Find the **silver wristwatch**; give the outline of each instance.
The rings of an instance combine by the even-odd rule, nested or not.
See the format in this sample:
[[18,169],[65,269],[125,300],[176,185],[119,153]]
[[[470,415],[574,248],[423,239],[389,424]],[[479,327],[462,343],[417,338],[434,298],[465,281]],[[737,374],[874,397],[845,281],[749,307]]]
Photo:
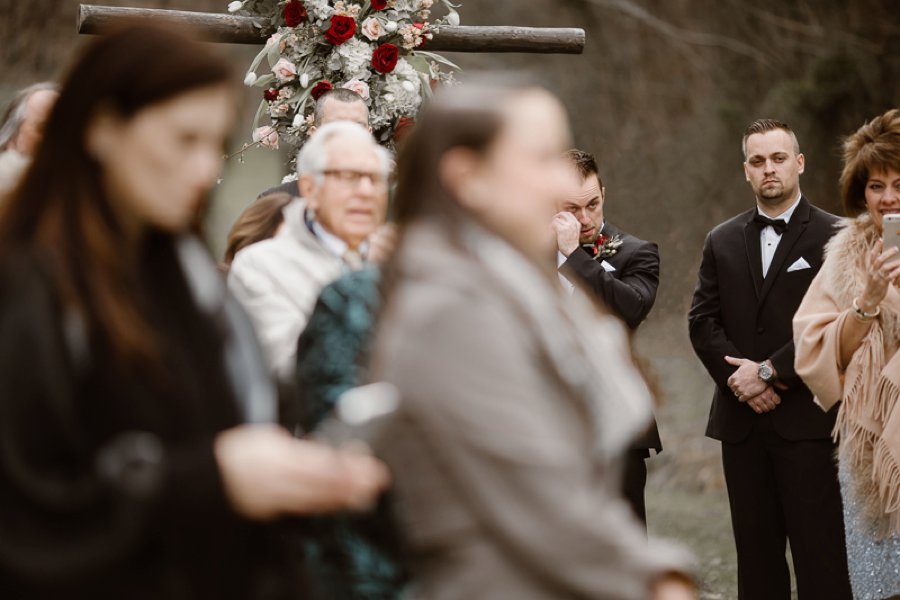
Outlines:
[[775,378],[775,374],[773,368],[766,362],[768,361],[764,361],[759,363],[758,368],[758,376],[760,380],[767,384],[771,384]]

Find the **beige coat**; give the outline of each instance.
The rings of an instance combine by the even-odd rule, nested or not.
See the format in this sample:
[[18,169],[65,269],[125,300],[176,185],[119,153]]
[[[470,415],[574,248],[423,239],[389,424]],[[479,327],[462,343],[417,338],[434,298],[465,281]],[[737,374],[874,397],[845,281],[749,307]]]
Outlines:
[[284,225],[273,238],[250,245],[237,253],[228,274],[228,287],[250,315],[272,371],[283,379],[290,379],[296,367],[297,342],[312,312],[319,294],[323,288],[341,275],[343,262],[327,250],[308,228],[304,219],[306,204],[304,200],[296,198],[284,208]]
[[414,599],[443,600],[584,598],[633,600],[646,598],[649,581],[665,570],[684,568],[684,555],[672,549],[647,545],[644,533],[619,495],[619,464],[623,448],[650,420],[649,393],[631,362],[625,332],[614,318],[601,316],[582,295],[569,298],[511,247],[472,225],[457,247],[439,230],[422,224],[409,231],[400,255],[400,281],[383,315],[373,352],[375,377],[397,385],[403,406],[375,445],[392,468],[399,525],[410,552],[415,583]]
[[854,319],[852,301],[862,293],[869,252],[880,237],[880,233],[867,215],[842,221],[843,227],[827,245],[825,262],[810,287],[794,318],[795,358],[796,371],[815,395],[817,402],[826,410],[842,400],[835,431],[840,443],[840,458],[849,462],[860,497],[868,499],[867,517],[885,531],[900,532],[900,409],[900,353],[896,352],[900,344],[900,294],[892,285],[881,305],[881,313],[847,365],[840,364],[840,332],[845,319]]

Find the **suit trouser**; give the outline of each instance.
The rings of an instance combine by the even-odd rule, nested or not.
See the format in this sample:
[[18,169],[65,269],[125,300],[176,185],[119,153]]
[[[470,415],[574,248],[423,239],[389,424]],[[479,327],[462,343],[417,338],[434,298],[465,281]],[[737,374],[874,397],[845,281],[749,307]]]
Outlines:
[[775,432],[770,414],[757,418],[749,437],[738,444],[722,442],[722,457],[737,549],[739,600],[791,600],[790,576],[785,554],[786,540],[790,541],[799,600],[851,600],[844,535],[842,509],[832,440],[787,441]]
[[626,452],[624,459],[623,482],[623,496],[641,522],[646,526],[645,490],[647,478],[647,471],[646,460],[649,456],[649,450],[641,450],[631,449]]

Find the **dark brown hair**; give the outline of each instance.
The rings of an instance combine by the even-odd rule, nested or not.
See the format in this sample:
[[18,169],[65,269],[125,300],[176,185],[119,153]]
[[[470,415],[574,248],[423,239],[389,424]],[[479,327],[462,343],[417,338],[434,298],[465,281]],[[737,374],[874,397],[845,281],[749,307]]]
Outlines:
[[856,216],[866,211],[865,188],[871,173],[891,169],[900,171],[900,110],[892,109],[866,123],[853,134],[847,137],[843,145],[843,169],[840,179],[841,200],[847,216]]
[[565,158],[571,162],[583,179],[587,179],[591,175],[596,175],[601,188],[601,190],[604,186],[595,157],[591,153],[577,149],[570,149],[564,153]]
[[49,273],[64,302],[82,315],[92,336],[106,344],[123,366],[133,365],[142,359],[155,359],[160,355],[155,339],[141,312],[134,284],[139,241],[127,237],[102,184],[102,168],[86,148],[86,133],[97,112],[109,110],[128,120],[143,109],[193,90],[227,83],[232,73],[227,63],[202,45],[171,31],[140,25],[131,25],[92,42],[71,67],[46,124],[45,135],[19,188],[0,210],[0,242],[4,249],[17,245],[29,247],[47,263]]
[[747,158],[747,141],[750,136],[756,134],[763,134],[771,131],[782,130],[788,133],[793,141],[794,149],[796,155],[800,153],[799,143],[795,134],[788,124],[775,119],[764,118],[766,119],[758,119],[746,127],[742,140],[742,150],[745,158]]
[[294,197],[289,193],[272,193],[258,198],[243,211],[234,223],[230,231],[223,261],[226,266],[230,266],[237,252],[250,245],[274,236],[279,227],[284,221],[282,210]]

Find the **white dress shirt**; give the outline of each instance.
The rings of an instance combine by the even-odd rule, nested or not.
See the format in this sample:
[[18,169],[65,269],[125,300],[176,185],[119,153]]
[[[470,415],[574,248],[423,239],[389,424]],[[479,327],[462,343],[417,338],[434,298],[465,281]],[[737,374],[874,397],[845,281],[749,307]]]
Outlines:
[[[570,294],[574,291],[574,284],[567,279],[563,274],[558,271],[558,277],[560,284],[564,290]],[[557,250],[557,270],[565,263],[568,258],[561,252]],[[597,236],[602,235],[602,232],[605,227],[605,219],[600,228]],[[579,247],[574,251],[578,251],[582,246],[579,242]]]
[[[782,237],[772,226],[764,226],[760,233],[760,237],[763,277],[765,278],[775,254],[779,243]],[[757,207],[758,214],[771,218],[775,220],[780,219],[788,223],[800,201],[801,197],[799,194],[797,200],[787,209],[777,216],[770,217],[764,213]]]

